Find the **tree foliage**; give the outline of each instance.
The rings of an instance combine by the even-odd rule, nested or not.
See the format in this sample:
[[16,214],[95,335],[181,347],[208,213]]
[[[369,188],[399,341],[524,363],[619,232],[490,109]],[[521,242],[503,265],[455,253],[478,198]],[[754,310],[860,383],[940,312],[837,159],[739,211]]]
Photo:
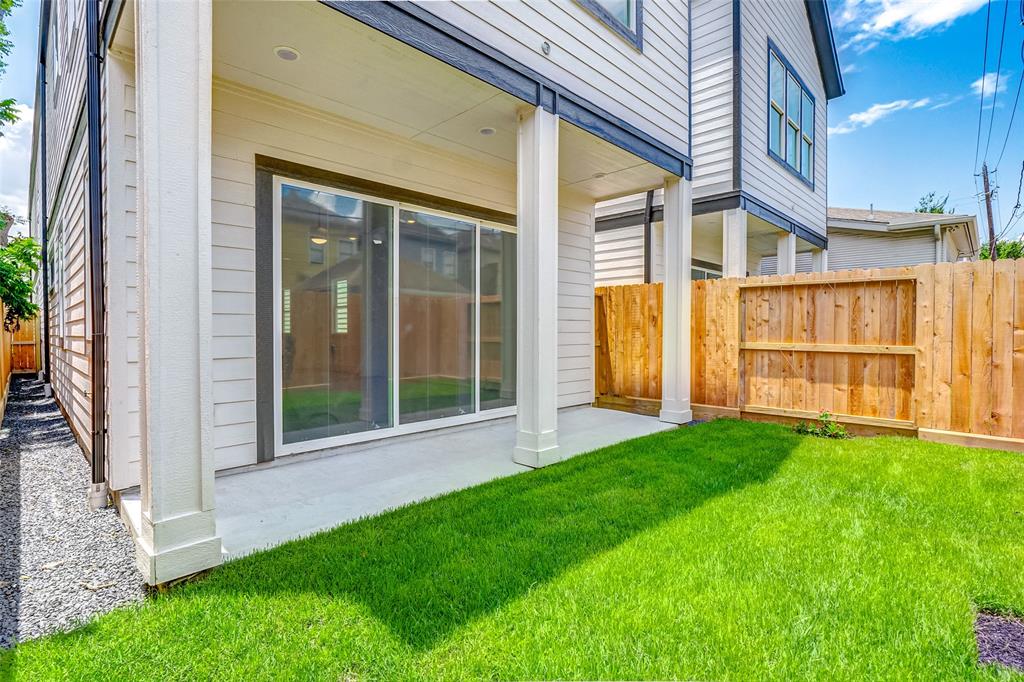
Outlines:
[[[6,24],[6,19],[14,8],[20,5],[20,0],[0,0],[0,79],[4,75],[7,65],[7,59],[13,47],[13,41],[9,30]],[[16,101],[12,98],[0,99],[0,136],[2,136],[3,126],[15,123],[18,119]]]
[[[996,254],[998,259],[1015,259],[1024,258],[1024,242],[1017,240],[998,240],[996,243]],[[981,248],[979,254],[979,258],[983,260],[990,260],[990,251],[989,246],[986,242]]]
[[940,199],[935,192],[931,192],[921,197],[915,211],[921,213],[941,214],[954,213],[956,208],[947,210],[946,207],[949,197],[949,193]]

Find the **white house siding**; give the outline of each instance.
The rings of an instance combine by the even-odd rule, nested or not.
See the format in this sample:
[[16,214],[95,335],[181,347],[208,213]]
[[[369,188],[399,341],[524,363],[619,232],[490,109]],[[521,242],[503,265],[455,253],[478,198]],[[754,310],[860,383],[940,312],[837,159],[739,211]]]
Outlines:
[[734,189],[732,160],[733,148],[733,0],[694,0],[692,8],[693,52],[693,189],[694,199]]
[[58,243],[51,253],[57,260],[56,281],[52,283],[50,301],[51,347],[51,384],[56,398],[66,413],[79,442],[87,453],[91,451],[91,384],[87,300],[88,267],[86,246],[87,184],[87,143],[84,134],[74,137],[68,161],[65,181],[59,186],[51,185],[49,190],[56,195],[49,221],[50,233]]
[[57,200],[56,188],[67,164],[74,155],[75,136],[80,114],[84,117],[86,52],[85,43],[85,0],[66,0],[52,3],[51,22],[47,62],[48,73],[47,84],[47,151],[46,170],[49,187],[48,200],[51,208],[50,215]]
[[642,283],[644,274],[644,237],[642,224],[616,229],[597,232],[594,239],[594,247],[595,257],[594,270],[595,286],[603,286]]
[[[740,4],[742,33],[742,181],[743,189],[812,229],[825,235],[826,213],[826,152],[827,104],[804,0],[745,0]],[[775,43],[809,88],[815,100],[815,139],[814,168],[815,186],[813,191],[779,162],[769,157],[767,137],[768,77],[768,38]]]
[[[639,225],[597,232],[594,241],[594,280],[596,286],[607,286],[642,283],[644,279],[643,263],[644,259],[643,226]],[[720,232],[694,228],[692,238],[692,258],[706,263],[719,264],[721,260],[722,248]],[[657,221],[652,224],[652,282],[664,281],[664,257],[663,222]]]
[[137,285],[136,201],[136,143],[134,62],[109,52],[102,71],[101,88],[102,105],[101,121],[103,192],[107,348],[106,362],[108,453],[108,483],[111,489],[118,490],[140,484],[139,327]]
[[930,227],[929,230],[907,234],[872,234],[831,230],[829,234],[828,264],[830,270],[841,270],[859,268],[881,268],[907,266],[935,262],[935,238]]
[[[455,156],[448,152],[355,123],[261,92],[218,80],[214,88],[212,185],[213,247],[213,315],[214,443],[218,470],[256,462],[255,351],[255,155],[260,154],[512,213],[516,210],[514,171]],[[559,406],[589,403],[592,399],[593,201],[564,191],[560,195],[559,258]]]
[[[577,3],[569,1],[553,2],[547,0],[505,1],[494,2],[423,2],[420,6],[505,54],[512,55],[534,70],[678,150],[688,151],[689,109],[688,0],[646,0],[643,4],[643,48],[641,52]],[[550,55],[545,55],[541,49],[544,41],[551,45]]]

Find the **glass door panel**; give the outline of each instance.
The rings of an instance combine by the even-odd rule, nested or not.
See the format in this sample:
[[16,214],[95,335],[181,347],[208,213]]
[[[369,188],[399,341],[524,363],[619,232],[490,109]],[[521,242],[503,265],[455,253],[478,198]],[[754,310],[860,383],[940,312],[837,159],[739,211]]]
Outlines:
[[491,227],[480,227],[480,410],[512,406],[516,404],[516,234]]
[[282,183],[281,188],[281,278],[282,428],[284,444],[324,438],[391,426],[391,304],[393,207],[341,194]]
[[403,424],[475,412],[476,296],[476,227],[473,223],[416,211],[401,210],[399,224],[399,371],[399,422]]

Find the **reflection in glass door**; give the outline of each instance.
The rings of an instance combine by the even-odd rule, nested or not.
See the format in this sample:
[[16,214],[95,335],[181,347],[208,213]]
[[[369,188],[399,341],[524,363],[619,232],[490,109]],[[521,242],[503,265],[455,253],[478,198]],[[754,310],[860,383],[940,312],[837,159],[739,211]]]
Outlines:
[[281,425],[284,444],[326,438],[391,426],[391,357],[390,353],[393,207],[343,194],[284,183],[280,184],[280,297]]
[[401,210],[399,221],[399,253],[398,260],[399,294],[398,322],[399,328],[399,422],[408,423],[476,412],[476,227],[474,223],[419,211]]

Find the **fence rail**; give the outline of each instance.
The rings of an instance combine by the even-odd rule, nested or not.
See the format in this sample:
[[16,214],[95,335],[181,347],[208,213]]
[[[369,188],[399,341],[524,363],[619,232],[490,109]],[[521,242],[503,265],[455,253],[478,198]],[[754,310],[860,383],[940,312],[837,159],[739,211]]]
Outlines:
[[[1024,261],[1001,260],[887,269],[696,281],[692,284],[691,400],[697,413],[787,419],[810,417],[827,410],[845,422],[870,429],[913,431],[923,438],[1024,449]],[[660,398],[661,316],[660,284],[601,287],[596,293],[597,404],[656,411]]]

